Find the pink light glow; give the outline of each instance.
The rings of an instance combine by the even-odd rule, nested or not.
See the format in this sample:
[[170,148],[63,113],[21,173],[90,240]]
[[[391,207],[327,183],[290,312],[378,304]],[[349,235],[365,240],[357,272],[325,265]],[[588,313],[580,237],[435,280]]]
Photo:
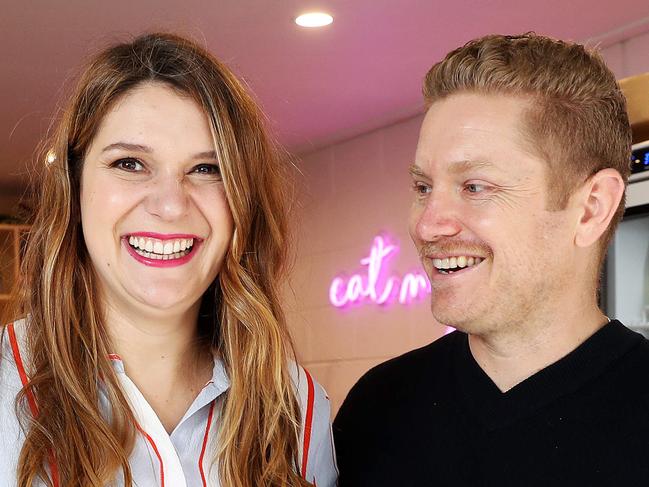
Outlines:
[[356,273],[346,279],[339,275],[332,280],[329,290],[329,300],[332,305],[339,308],[358,303],[373,303],[381,305],[389,304],[396,301],[401,304],[409,304],[420,299],[431,292],[430,284],[424,273],[420,271],[408,273],[401,277],[394,275],[387,275],[388,268],[387,261],[399,251],[398,245],[388,243],[383,236],[375,236],[368,256],[360,260],[360,264],[366,268],[365,273]]

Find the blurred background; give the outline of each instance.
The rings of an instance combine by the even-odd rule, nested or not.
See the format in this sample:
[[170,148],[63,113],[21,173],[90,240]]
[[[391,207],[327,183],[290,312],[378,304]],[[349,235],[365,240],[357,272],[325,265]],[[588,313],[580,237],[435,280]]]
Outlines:
[[[35,157],[38,144],[47,132],[84,59],[108,44],[152,30],[173,31],[199,40],[244,79],[265,112],[274,135],[296,157],[297,200],[293,217],[296,249],[294,271],[285,286],[285,303],[299,358],[329,393],[334,415],[352,384],[373,365],[432,341],[446,332],[446,328],[433,322],[429,310],[429,294],[406,230],[411,194],[407,169],[413,160],[423,109],[420,84],[427,70],[450,50],[488,32],[513,34],[531,31],[598,47],[619,80],[649,71],[649,4],[644,0],[547,0],[540,2],[513,0],[461,0],[442,2],[418,0],[142,0],[101,2],[92,0],[0,0],[0,92],[3,98],[0,113],[0,302],[14,281],[24,219],[31,202],[21,200],[31,176],[45,162]],[[333,24],[316,29],[303,28],[293,22],[297,15],[316,10],[329,12],[334,18]]]

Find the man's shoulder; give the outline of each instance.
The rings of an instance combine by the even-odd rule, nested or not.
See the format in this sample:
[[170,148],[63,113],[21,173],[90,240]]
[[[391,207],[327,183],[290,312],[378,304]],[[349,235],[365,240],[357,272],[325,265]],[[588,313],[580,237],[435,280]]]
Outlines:
[[386,361],[372,368],[362,376],[352,390],[353,394],[380,394],[394,395],[395,392],[412,390],[425,382],[427,387],[434,386],[435,382],[443,381],[448,376],[447,372],[453,362],[452,357],[466,336],[456,331],[440,338],[429,344]]
[[631,352],[632,356],[634,356],[639,360],[643,361],[649,365],[649,340],[645,336],[641,336],[643,337],[639,339],[637,344]]
[[351,389],[338,412],[334,424],[334,435],[344,461],[358,454],[357,447],[364,449],[366,455],[375,450],[366,443],[379,445],[386,441],[386,435],[393,439],[407,437],[410,433],[403,431],[403,425],[411,420],[428,417],[432,410],[424,405],[448,398],[454,389],[452,385],[455,375],[451,369],[456,362],[455,357],[467,336],[458,332],[453,332],[423,347],[411,351],[375,366],[363,375]]
[[627,330],[628,334],[636,335],[636,339],[632,345],[616,362],[612,369],[631,377],[635,377],[645,383],[649,389],[649,381],[647,378],[649,375],[649,339],[643,336],[638,336],[639,334],[633,331]]
[[[606,398],[602,402],[604,409],[616,409],[611,404],[623,404],[640,400],[644,404],[649,397],[649,341],[639,333],[628,328],[617,320],[613,320],[610,324],[601,329],[561,363],[570,363],[572,370],[570,375],[573,385],[578,386],[581,395],[599,395]],[[569,360],[576,357],[580,360]]]
[[614,320],[609,324],[598,334],[607,342],[599,347],[605,346],[607,351],[611,351],[613,358],[613,366],[623,366],[632,361],[634,367],[641,367],[644,374],[649,366],[649,339],[640,333],[626,326],[618,320]]

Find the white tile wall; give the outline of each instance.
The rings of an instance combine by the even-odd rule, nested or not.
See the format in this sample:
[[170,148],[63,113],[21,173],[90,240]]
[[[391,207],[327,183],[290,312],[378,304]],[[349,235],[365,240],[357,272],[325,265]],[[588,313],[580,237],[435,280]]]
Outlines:
[[400,305],[380,306],[373,303],[344,309],[335,309],[328,301],[329,283],[339,273],[351,274],[362,270],[359,261],[368,254],[373,238],[380,233],[385,233],[400,245],[399,253],[388,261],[389,271],[400,276],[419,267],[419,261],[407,233],[407,217],[411,196],[408,168],[412,163],[422,117],[418,116],[397,124],[360,136],[305,157],[300,166],[304,173],[302,217],[309,220],[298,222],[299,248],[291,282],[295,295],[287,301],[289,308],[288,320],[294,336],[299,358],[330,394],[334,414],[350,388],[360,376],[372,366],[404,352],[428,343],[442,334],[446,330],[432,320],[427,299],[409,306]]

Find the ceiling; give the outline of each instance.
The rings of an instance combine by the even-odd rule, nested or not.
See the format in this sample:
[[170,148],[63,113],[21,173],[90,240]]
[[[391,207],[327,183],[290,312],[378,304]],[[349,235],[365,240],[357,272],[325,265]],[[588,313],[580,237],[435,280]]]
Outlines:
[[[39,140],[43,137],[64,94],[84,59],[109,43],[146,31],[162,29],[189,35],[206,45],[246,81],[264,109],[279,140],[295,153],[303,153],[413,115],[421,110],[420,82],[428,68],[448,51],[483,33],[518,33],[531,30],[561,38],[583,41],[594,38],[605,44],[648,21],[649,11],[647,0],[545,0],[460,0],[443,2],[431,0],[133,0],[0,0],[0,52],[2,107],[0,114],[0,191],[14,191],[27,181],[26,164],[32,159]],[[335,23],[318,31],[297,27],[292,20],[297,14],[320,8],[334,14]]]

